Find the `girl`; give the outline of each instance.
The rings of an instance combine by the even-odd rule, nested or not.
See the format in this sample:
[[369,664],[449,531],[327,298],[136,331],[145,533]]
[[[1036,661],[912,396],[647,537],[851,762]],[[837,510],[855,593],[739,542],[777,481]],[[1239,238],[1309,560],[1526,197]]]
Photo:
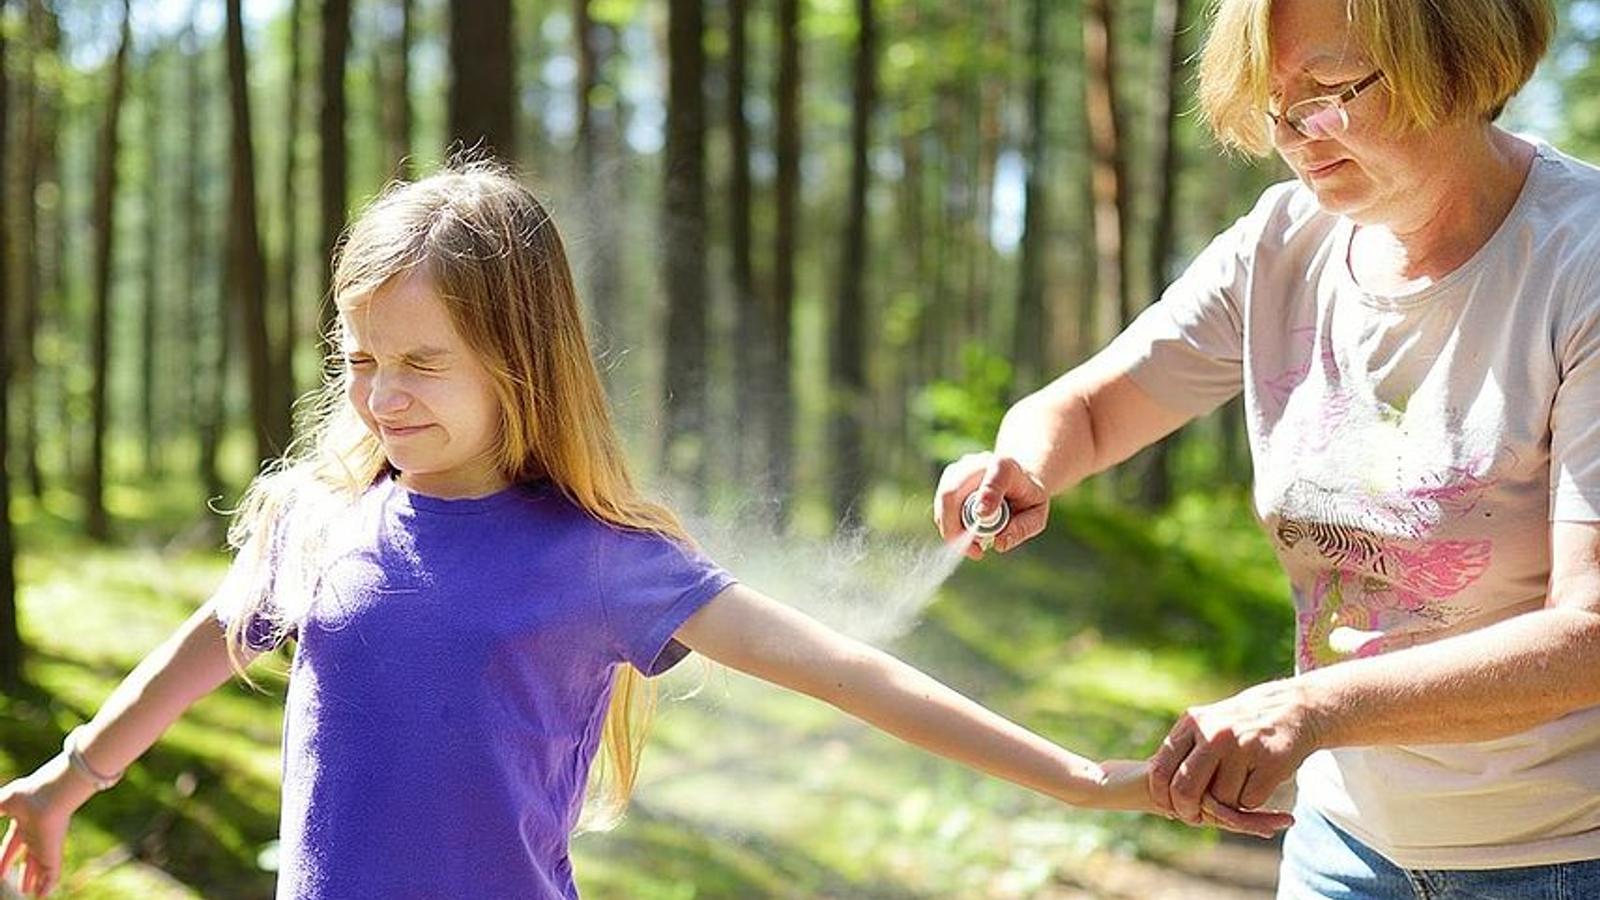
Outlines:
[[13,819],[0,850],[0,877],[21,860],[23,889],[43,896],[58,882],[67,820],[97,790],[108,788],[186,708],[288,635],[296,639],[285,717],[279,898],[576,897],[568,850],[597,748],[605,747],[596,801],[618,812],[633,786],[641,745],[641,676],[660,674],[692,650],[749,674],[813,695],[917,745],[1070,803],[1116,809],[1148,808],[1140,766],[1096,766],[1006,721],[883,653],[854,642],[740,584],[694,549],[671,512],[642,498],[629,478],[590,356],[564,248],[545,209],[506,173],[480,163],[389,190],[352,226],[334,274],[343,362],[296,449],[252,483],[229,535],[239,554],[217,594],[127,677],[92,721],[68,734],[61,755],[0,790],[0,812]]

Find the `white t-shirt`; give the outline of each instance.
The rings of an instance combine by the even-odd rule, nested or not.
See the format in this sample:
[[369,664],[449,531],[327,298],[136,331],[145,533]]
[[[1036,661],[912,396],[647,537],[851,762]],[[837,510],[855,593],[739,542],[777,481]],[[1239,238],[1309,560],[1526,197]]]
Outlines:
[[[1402,296],[1375,296],[1358,286],[1347,265],[1353,222],[1320,210],[1310,192],[1296,182],[1271,187],[1249,214],[1213,241],[1174,285],[1114,342],[1112,351],[1150,395],[1171,408],[1204,414],[1243,390],[1255,474],[1254,507],[1291,581],[1297,617],[1297,669],[1303,670],[1439,639],[1542,608],[1550,572],[1549,520],[1600,521],[1600,170],[1540,144],[1522,192],[1499,229],[1468,262],[1429,288]],[[1312,754],[1298,776],[1301,797],[1347,831],[1402,866],[1417,868],[1495,868],[1600,858],[1600,708],[1587,709],[1505,739],[1473,743],[1339,749]]]

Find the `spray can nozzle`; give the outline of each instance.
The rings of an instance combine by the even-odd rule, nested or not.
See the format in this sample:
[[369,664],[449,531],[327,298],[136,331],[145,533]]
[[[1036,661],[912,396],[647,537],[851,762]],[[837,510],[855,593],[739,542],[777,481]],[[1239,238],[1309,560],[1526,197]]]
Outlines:
[[1009,506],[1004,499],[1000,500],[996,508],[986,516],[982,516],[977,512],[978,492],[973,492],[967,496],[961,507],[961,520],[964,529],[975,537],[980,549],[987,552],[992,545],[995,536],[1005,528],[1009,522],[1011,515]]

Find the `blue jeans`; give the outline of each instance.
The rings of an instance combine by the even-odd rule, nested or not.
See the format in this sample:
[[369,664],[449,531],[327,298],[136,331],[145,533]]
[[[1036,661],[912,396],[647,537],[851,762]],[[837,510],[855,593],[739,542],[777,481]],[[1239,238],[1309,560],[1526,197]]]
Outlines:
[[1296,822],[1286,834],[1277,895],[1278,900],[1593,900],[1600,897],[1600,860],[1489,870],[1418,870],[1399,867],[1338,828],[1312,809],[1300,804],[1294,811]]

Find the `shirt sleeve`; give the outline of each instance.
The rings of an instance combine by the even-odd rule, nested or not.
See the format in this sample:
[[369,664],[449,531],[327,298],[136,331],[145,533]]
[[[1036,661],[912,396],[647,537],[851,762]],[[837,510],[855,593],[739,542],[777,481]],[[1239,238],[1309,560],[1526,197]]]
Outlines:
[[1126,372],[1139,387],[1164,406],[1195,415],[1206,414],[1238,394],[1243,385],[1244,329],[1244,299],[1249,287],[1250,269],[1266,223],[1286,202],[1292,185],[1284,184],[1268,190],[1250,213],[1214,239],[1173,283],[1103,351],[1117,370]]
[[1559,378],[1550,414],[1550,476],[1551,492],[1550,515],[1552,521],[1600,521],[1600,282],[1600,261],[1578,280],[1581,312],[1557,347]]
[[599,542],[596,559],[599,601],[617,660],[630,664],[649,677],[665,672],[687,655],[690,650],[673,639],[673,635],[686,620],[736,579],[695,549],[664,535],[606,527]]

